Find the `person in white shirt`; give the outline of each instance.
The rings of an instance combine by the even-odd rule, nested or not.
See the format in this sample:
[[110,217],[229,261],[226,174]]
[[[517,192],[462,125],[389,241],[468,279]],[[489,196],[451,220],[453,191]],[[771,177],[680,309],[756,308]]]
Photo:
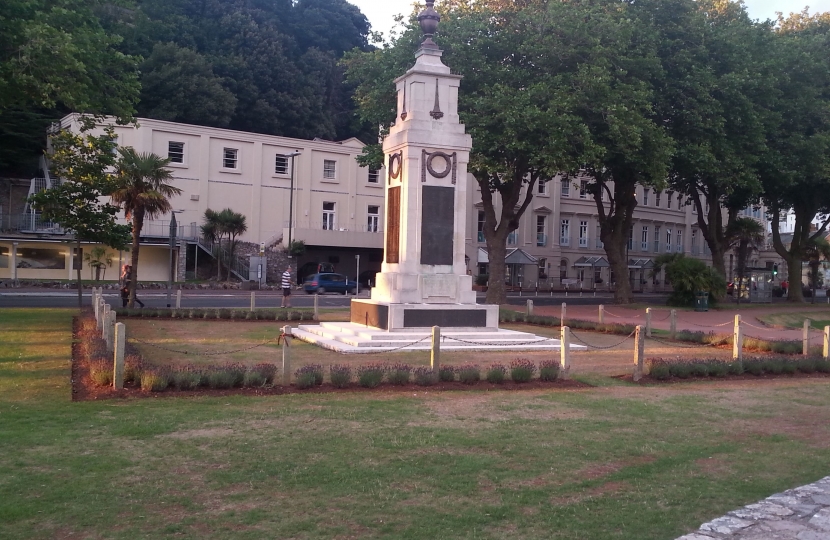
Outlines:
[[291,266],[289,265],[283,273],[281,281],[281,285],[283,293],[282,303],[281,307],[285,308],[290,307],[291,281]]

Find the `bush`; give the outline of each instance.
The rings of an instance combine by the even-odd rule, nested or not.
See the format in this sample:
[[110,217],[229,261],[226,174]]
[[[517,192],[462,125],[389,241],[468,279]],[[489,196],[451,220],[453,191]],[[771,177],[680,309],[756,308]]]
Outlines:
[[251,370],[245,373],[243,384],[244,387],[263,387],[266,383],[266,379],[261,375],[263,374],[253,370]]
[[449,366],[439,366],[438,379],[442,382],[453,382],[455,379],[455,375],[456,371],[453,367]]
[[784,362],[780,359],[770,359],[762,362],[762,368],[764,372],[772,374],[781,374],[784,368],[783,366]]
[[744,367],[742,361],[737,361],[730,362],[726,364],[728,375],[741,375],[744,371]]
[[313,378],[313,385],[322,385],[323,379],[323,369],[322,365],[318,364],[309,364],[300,368],[295,371],[295,377],[298,381],[303,375],[310,374]]
[[330,378],[332,385],[338,388],[345,388],[351,383],[351,366],[339,364],[330,365]]
[[675,377],[685,379],[691,376],[692,370],[690,364],[686,362],[678,362],[670,364],[670,374]]
[[385,373],[385,366],[381,364],[369,364],[358,367],[357,372],[358,381],[361,386],[368,388],[375,388],[381,384]]
[[307,389],[315,386],[316,382],[316,375],[312,372],[304,372],[300,373],[298,369],[295,381],[295,386],[299,389]]
[[478,286],[485,286],[488,284],[489,280],[489,274],[478,274],[475,278],[475,284]]
[[204,370],[204,380],[206,385],[212,389],[225,389],[232,388],[236,380],[236,375],[232,372],[228,370],[223,366],[210,366]]
[[554,381],[559,377],[560,363],[558,360],[541,360],[539,364],[539,377],[541,381]]
[[709,367],[707,363],[701,361],[697,361],[690,364],[691,375],[698,377],[707,377],[709,374]]
[[727,363],[716,360],[711,360],[708,364],[708,374],[711,376],[721,378],[726,377],[729,373],[729,366]]
[[253,366],[252,370],[260,375],[264,380],[264,384],[273,384],[277,371],[277,365],[270,363],[260,363]]
[[201,384],[202,376],[201,370],[195,367],[189,365],[174,371],[171,375],[172,384],[179,390],[192,390],[196,388]]
[[782,373],[790,375],[795,374],[798,370],[798,363],[792,361],[786,360],[782,362]]
[[799,341],[774,341],[769,343],[771,343],[770,350],[773,352],[780,354],[800,354],[802,351],[802,343]]
[[144,391],[160,392],[165,390],[169,386],[170,380],[169,374],[167,371],[160,368],[148,368],[143,371],[141,378],[141,389]]
[[489,366],[487,370],[485,378],[489,382],[493,384],[502,384],[505,379],[507,370],[505,366],[501,364],[497,363]]
[[830,373],[830,360],[822,359],[818,359],[816,362],[816,371],[820,373]]
[[90,378],[95,385],[103,387],[110,386],[113,384],[113,365],[104,358],[99,358],[90,362]]
[[387,369],[387,381],[391,384],[401,386],[408,384],[410,380],[410,376],[412,368],[407,364],[397,363]]
[[417,367],[413,372],[413,378],[416,385],[423,386],[430,386],[436,384],[438,378],[434,370],[430,368],[426,367]]
[[797,365],[799,371],[806,374],[810,374],[815,372],[817,367],[817,363],[816,359],[812,358],[806,358],[798,360]]
[[457,367],[459,377],[459,381],[464,384],[474,384],[480,380],[480,366],[473,364],[467,364]]
[[136,354],[125,355],[124,379],[124,383],[140,383],[140,379],[143,366],[143,361],[141,356]]
[[523,358],[519,358],[512,360],[510,364],[511,378],[515,383],[524,383],[530,381],[536,369],[534,362],[531,360]]
[[649,373],[652,378],[659,380],[665,380],[669,379],[671,375],[670,370],[668,365],[662,363],[660,364],[656,364],[651,366]]
[[753,359],[751,360],[747,360],[743,362],[743,367],[745,372],[757,376],[761,376],[764,372],[764,366],[762,361]]

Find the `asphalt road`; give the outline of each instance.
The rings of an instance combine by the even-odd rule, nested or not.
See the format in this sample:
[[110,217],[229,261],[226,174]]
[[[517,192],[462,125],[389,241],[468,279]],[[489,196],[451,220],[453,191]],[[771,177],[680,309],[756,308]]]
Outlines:
[[[36,289],[15,290],[0,290],[0,307],[77,307],[77,292],[72,290]],[[182,298],[182,308],[248,308],[250,304],[250,291],[200,291],[184,290]],[[533,295],[513,293],[507,298],[510,305],[525,305],[528,299],[532,299],[536,306],[559,305],[564,302],[570,305],[590,305],[609,304],[613,302],[613,296],[607,293],[585,293],[581,295],[577,292],[566,295],[561,293]],[[141,290],[138,296],[148,307],[167,307],[166,290]],[[281,302],[281,293],[277,291],[256,291],[256,307],[265,308],[279,307]],[[319,306],[325,308],[348,307],[353,297],[336,294],[324,294],[319,299]],[[293,307],[313,307],[313,296],[298,291],[290,296]],[[666,295],[641,295],[637,294],[634,301],[656,304],[665,304]],[[113,290],[104,292],[104,297],[112,306],[120,306],[121,302],[119,293]],[[84,291],[84,305],[90,305],[90,291]],[[485,295],[479,293],[478,302],[483,303]],[[171,303],[175,306],[175,292],[171,297]],[[363,291],[359,297],[365,298],[369,295]]]

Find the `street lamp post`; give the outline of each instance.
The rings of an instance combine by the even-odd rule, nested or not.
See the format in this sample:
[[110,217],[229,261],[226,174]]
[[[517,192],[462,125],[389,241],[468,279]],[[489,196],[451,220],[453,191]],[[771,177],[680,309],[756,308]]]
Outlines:
[[171,293],[174,269],[173,259],[173,255],[177,233],[177,225],[175,216],[175,212],[171,212],[171,219],[169,229],[169,271],[167,289],[167,307],[171,308]]
[[291,173],[289,203],[289,212],[288,235],[288,242],[289,258],[291,257],[292,237],[293,215],[293,192],[295,169],[295,157],[300,156],[302,152],[296,151],[286,155],[291,158]]

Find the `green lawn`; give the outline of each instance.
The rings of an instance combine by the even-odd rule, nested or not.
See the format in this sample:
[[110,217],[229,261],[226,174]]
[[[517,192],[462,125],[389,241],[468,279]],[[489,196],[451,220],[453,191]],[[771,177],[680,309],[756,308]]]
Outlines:
[[830,325],[830,309],[823,309],[805,305],[804,307],[805,311],[797,312],[782,312],[765,315],[758,317],[762,321],[767,324],[792,328],[803,328],[804,320],[809,318],[811,321],[811,328],[821,330],[826,326]]
[[0,536],[5,539],[56,538],[441,538],[672,539],[731,509],[830,474],[830,379],[704,383],[635,387],[593,375],[597,388],[575,391],[364,393],[251,397],[141,399],[75,403],[69,401],[70,310],[0,309]]

